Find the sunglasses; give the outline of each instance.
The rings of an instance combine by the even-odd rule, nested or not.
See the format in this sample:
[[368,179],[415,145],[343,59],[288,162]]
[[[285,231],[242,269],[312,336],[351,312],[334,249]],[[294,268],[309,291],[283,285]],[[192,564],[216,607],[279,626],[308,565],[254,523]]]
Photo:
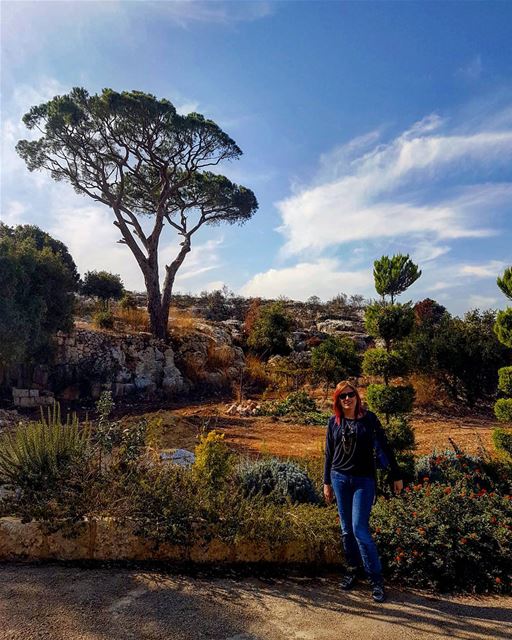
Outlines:
[[339,394],[339,398],[342,400],[344,400],[348,398],[354,398],[356,395],[357,394],[353,391],[352,391],[345,393],[341,393]]

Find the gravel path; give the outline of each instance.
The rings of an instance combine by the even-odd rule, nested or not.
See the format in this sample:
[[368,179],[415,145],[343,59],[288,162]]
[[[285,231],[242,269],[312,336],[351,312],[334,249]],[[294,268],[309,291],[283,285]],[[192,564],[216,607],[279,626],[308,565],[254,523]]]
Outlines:
[[343,638],[350,640],[438,640],[442,638],[505,640],[512,637],[512,597],[438,597],[392,589],[388,591],[388,601],[380,606],[370,600],[366,584],[348,593],[339,591],[334,577],[245,578],[238,576],[229,577],[187,576],[162,572],[113,568],[89,569],[56,566],[0,565],[0,640],[186,640],[333,640]]

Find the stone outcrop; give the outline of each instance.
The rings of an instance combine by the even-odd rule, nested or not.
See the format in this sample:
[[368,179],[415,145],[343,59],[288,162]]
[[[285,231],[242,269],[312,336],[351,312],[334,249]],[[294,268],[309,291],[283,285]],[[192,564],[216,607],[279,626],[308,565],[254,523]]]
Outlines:
[[176,395],[186,390],[187,386],[180,371],[175,365],[173,349],[167,344],[154,338],[148,334],[118,335],[77,328],[72,334],[57,333],[57,348],[50,378],[61,391],[59,396],[68,400],[78,399],[85,394],[97,399],[103,389],[111,389],[115,398],[138,393],[148,396],[160,391],[168,395]]

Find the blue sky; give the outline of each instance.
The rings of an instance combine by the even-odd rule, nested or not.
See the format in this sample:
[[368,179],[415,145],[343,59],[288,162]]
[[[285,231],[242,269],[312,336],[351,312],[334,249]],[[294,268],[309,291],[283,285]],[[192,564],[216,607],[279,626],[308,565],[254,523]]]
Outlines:
[[[30,174],[13,149],[16,141],[29,136],[20,119],[31,106],[81,85],[93,93],[106,87],[144,90],[172,101],[181,112],[199,111],[222,126],[245,151],[241,160],[222,167],[226,176],[255,190],[261,208],[245,227],[220,227],[201,231],[178,276],[176,290],[196,292],[225,285],[246,295],[303,299],[314,294],[325,300],[341,292],[375,296],[371,274],[373,259],[396,252],[409,253],[424,272],[403,299],[433,297],[458,315],[470,308],[500,308],[507,305],[495,283],[496,277],[512,260],[512,51],[510,44],[511,2],[125,2],[8,2],[2,4],[2,220],[9,224],[34,223],[66,242],[82,274],[89,269],[107,269],[120,274],[128,288],[143,290],[143,279],[129,250],[116,242],[119,238],[108,209],[75,194],[71,188],[40,173]],[[170,258],[178,245],[170,230],[165,231],[162,259]]]

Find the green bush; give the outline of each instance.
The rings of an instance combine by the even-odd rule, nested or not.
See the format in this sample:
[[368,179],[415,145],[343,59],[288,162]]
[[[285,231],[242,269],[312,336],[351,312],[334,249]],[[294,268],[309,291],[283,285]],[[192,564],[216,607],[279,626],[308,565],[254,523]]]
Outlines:
[[395,451],[405,451],[415,449],[415,438],[414,431],[409,420],[403,416],[393,416],[385,426],[386,434],[391,447]]
[[491,592],[510,592],[510,576],[512,572],[512,502],[509,497],[483,491],[479,494],[469,493],[464,485],[425,484],[406,489],[402,495],[387,499],[379,498],[372,512],[371,521],[385,573],[402,584],[444,591],[458,589],[466,591]]
[[134,295],[130,293],[125,291],[122,296],[119,302],[119,305],[122,309],[127,310],[137,309],[137,301]]
[[496,401],[494,408],[494,412],[498,420],[502,422],[512,422],[512,398],[501,398]]
[[213,430],[201,436],[198,444],[195,449],[195,461],[193,467],[194,477],[210,491],[219,491],[225,484],[231,474],[233,467],[233,457],[224,440],[224,434],[220,434]]
[[498,389],[508,396],[512,396],[512,366],[506,366],[508,367],[503,367],[498,370]]
[[104,329],[112,329],[114,326],[114,317],[111,311],[107,310],[99,310],[94,314],[93,319],[94,324],[98,327]]
[[330,417],[330,414],[319,411],[315,400],[304,390],[290,393],[284,400],[269,401],[261,404],[257,412],[258,415],[277,416],[284,416],[286,415],[293,416],[305,424],[318,424],[325,425]]
[[415,465],[415,473],[417,481],[421,483],[425,481],[454,485],[458,483],[464,485],[468,491],[479,492],[483,489],[487,491],[501,490],[501,482],[487,463],[482,457],[469,455],[460,450],[448,450],[439,452],[435,451],[428,455],[417,458]]
[[290,351],[288,340],[293,324],[292,318],[287,314],[283,304],[280,302],[275,302],[258,309],[256,318],[252,324],[247,341],[248,346],[256,352],[268,357],[272,355],[287,355]]
[[0,482],[18,487],[24,492],[35,492],[51,489],[63,482],[77,466],[84,465],[90,454],[90,430],[88,425],[80,426],[76,416],[65,424],[61,422],[59,409],[57,404],[45,417],[43,413],[39,422],[21,425],[14,431],[3,435],[0,441]]
[[253,463],[248,463],[240,470],[240,481],[245,497],[253,497],[257,495],[269,496],[273,501],[280,503],[285,502],[289,499],[292,503],[318,503],[319,499],[314,487],[313,483],[306,472],[296,464],[292,462],[284,462],[274,458],[270,458]]
[[384,349],[375,348],[367,350],[363,357],[363,371],[366,376],[382,376],[387,384],[390,378],[406,375],[407,371],[407,363],[403,354],[395,350],[389,352]]
[[399,341],[406,337],[411,331],[414,325],[415,316],[414,311],[410,303],[404,304],[389,304],[377,302],[366,307],[365,312],[365,325],[369,334],[373,336],[382,338],[385,342],[388,349],[392,341]]
[[[492,436],[493,442],[497,450],[503,453],[505,453],[512,457],[512,429],[499,428],[495,428],[492,432]],[[512,407],[510,412],[512,417]],[[510,401],[512,406],[512,398]]]
[[324,382],[327,386],[334,385],[341,380],[360,375],[361,369],[361,358],[357,352],[355,343],[350,337],[330,336],[318,346],[312,349],[311,356],[311,363],[313,375],[316,379]]
[[414,391],[413,387],[409,385],[395,386],[387,386],[383,384],[370,384],[367,389],[366,399],[370,409],[378,414],[387,416],[402,413],[408,413],[412,411],[414,396]]
[[506,309],[498,312],[494,326],[494,331],[500,342],[510,348],[512,348],[512,306]]

